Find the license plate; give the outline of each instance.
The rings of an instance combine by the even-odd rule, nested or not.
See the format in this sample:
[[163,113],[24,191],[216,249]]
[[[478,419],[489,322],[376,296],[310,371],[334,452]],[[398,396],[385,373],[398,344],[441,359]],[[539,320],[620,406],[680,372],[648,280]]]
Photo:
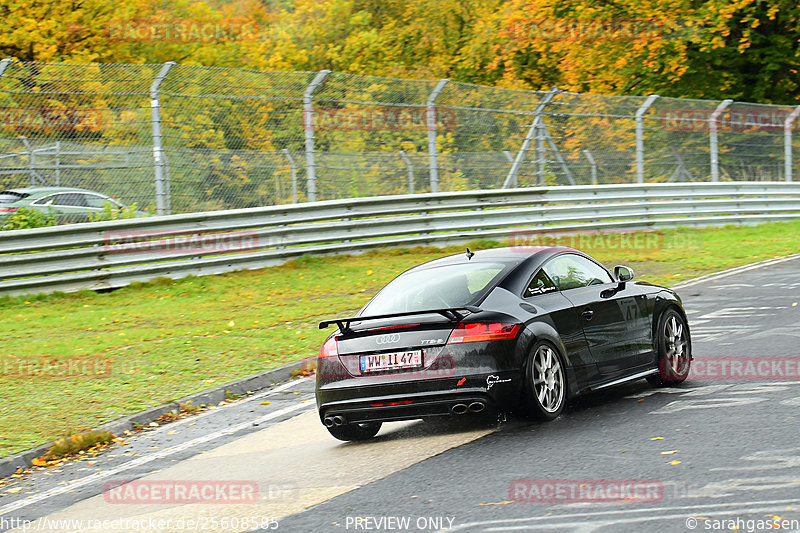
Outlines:
[[386,370],[418,368],[422,366],[422,350],[414,350],[410,351],[389,353],[370,355],[362,355],[360,358],[360,367],[362,372],[372,372]]

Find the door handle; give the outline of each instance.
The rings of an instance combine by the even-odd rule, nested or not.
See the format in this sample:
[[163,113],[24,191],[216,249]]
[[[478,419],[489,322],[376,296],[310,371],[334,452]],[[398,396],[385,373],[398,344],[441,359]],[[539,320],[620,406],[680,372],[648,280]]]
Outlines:
[[582,317],[587,320],[591,320],[594,314],[594,311],[590,309],[585,309],[581,314]]

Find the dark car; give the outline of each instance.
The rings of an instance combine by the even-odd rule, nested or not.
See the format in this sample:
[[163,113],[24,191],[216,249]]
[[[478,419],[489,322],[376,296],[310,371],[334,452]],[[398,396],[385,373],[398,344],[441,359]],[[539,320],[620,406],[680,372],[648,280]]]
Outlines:
[[446,416],[454,417],[489,410],[500,412],[522,409],[539,419],[551,420],[560,415],[566,402],[574,396],[644,377],[658,387],[684,382],[691,364],[691,343],[687,319],[679,296],[670,289],[643,282],[632,282],[633,270],[617,265],[613,274],[591,256],[567,247],[529,247],[494,249],[450,256],[413,267],[390,282],[366,304],[356,316],[322,321],[320,329],[335,323],[339,329],[324,342],[318,358],[316,398],[320,418],[333,436],[341,440],[363,440],[375,436],[382,422]]
[[21,208],[32,208],[47,213],[52,212],[56,215],[58,223],[89,222],[91,213],[101,214],[108,205],[114,212],[127,208],[123,204],[107,196],[97,192],[78,188],[58,187],[32,187],[28,188],[9,189],[0,191],[0,219],[12,214]]

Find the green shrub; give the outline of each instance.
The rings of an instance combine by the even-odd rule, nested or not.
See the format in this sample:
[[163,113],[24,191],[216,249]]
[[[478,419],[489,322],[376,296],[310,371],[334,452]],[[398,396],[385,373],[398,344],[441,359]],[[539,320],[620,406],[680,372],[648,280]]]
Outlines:
[[89,213],[89,222],[109,221],[114,220],[135,218],[137,215],[137,203],[132,204],[131,206],[115,209],[110,202],[106,202],[103,207],[102,211],[98,213]]
[[19,209],[5,219],[0,227],[0,230],[12,230],[27,229],[57,225],[57,215],[55,211],[50,209],[47,213],[35,208],[24,207]]

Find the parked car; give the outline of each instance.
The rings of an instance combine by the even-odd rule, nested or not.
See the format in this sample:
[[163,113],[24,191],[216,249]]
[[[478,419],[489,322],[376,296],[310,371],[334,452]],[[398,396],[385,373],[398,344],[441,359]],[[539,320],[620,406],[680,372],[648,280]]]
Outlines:
[[78,188],[56,187],[30,187],[4,190],[0,191],[0,219],[13,213],[21,208],[32,208],[40,210],[46,213],[55,211],[58,223],[87,222],[91,213],[102,213],[106,205],[110,205],[113,210],[126,209],[125,205],[105,195],[92,191]]
[[336,325],[339,329],[325,341],[318,356],[316,398],[320,420],[334,437],[341,440],[363,440],[375,436],[383,422],[431,417],[460,417],[472,413],[521,409],[540,419],[549,421],[559,416],[568,400],[574,396],[644,377],[655,386],[676,385],[687,378],[691,362],[691,342],[687,318],[679,296],[670,289],[643,282],[632,282],[633,269],[618,265],[612,273],[589,255],[568,247],[533,247],[483,250],[441,258],[410,269],[387,284],[355,316],[324,320],[319,328]]

